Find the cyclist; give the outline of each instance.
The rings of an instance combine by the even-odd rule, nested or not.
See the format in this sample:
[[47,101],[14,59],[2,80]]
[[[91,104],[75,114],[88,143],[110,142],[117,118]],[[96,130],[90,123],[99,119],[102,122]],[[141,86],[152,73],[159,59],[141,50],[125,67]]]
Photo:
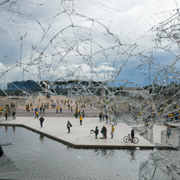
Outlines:
[[132,129],[131,132],[131,144],[133,142],[134,136],[134,129]]

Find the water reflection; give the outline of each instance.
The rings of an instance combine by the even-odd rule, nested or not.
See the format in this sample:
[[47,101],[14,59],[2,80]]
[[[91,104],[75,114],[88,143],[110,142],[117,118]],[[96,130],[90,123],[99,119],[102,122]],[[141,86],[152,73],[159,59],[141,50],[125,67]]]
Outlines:
[[[84,179],[89,180],[96,179],[102,179],[106,180],[113,179],[113,180],[126,179],[127,175],[131,179],[138,180],[139,164],[147,160],[151,151],[134,150],[132,151],[128,150],[108,149],[96,149],[74,148],[63,144],[53,140],[41,134],[35,133],[26,129],[20,127],[16,127],[14,133],[12,127],[9,127],[7,133],[5,132],[3,127],[0,131],[0,136],[4,142],[11,142],[16,146],[4,146],[4,150],[10,159],[18,166],[22,168],[17,174],[13,173],[5,173],[0,175],[0,179],[42,179],[46,180],[53,179]],[[134,169],[130,171],[129,169]]]
[[5,132],[7,132],[8,128],[9,127],[5,126]]
[[132,162],[136,159],[136,155],[135,152],[137,151],[133,150],[130,150],[130,154],[131,158],[130,157],[130,162]]
[[97,155],[106,156],[104,157],[113,156],[115,155],[115,150],[113,149],[114,150],[102,149],[94,149],[94,151],[93,152]]
[[42,134],[40,134],[39,138],[42,143],[44,140],[44,135]]
[[[7,134],[8,130],[8,126],[5,126],[5,131]],[[13,126],[12,127],[13,132],[15,132],[15,128],[17,127]]]
[[[92,150],[93,154],[97,155],[98,156],[99,155],[103,157],[111,157],[115,156],[116,152],[116,149],[105,149],[101,148],[103,149],[96,148],[90,149],[92,148],[81,148],[86,151],[87,150]],[[68,145],[66,145],[66,150],[69,151],[73,151],[77,148],[74,148]]]
[[70,146],[68,144],[66,147],[66,150],[71,151],[73,149],[75,149]]

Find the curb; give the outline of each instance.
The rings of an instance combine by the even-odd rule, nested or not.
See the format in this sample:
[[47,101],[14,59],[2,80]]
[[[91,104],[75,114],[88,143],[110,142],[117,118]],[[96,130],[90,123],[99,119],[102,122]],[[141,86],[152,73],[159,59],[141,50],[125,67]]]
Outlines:
[[175,148],[168,146],[155,146],[153,143],[152,146],[134,146],[128,145],[130,146],[118,145],[92,145],[74,144],[64,140],[58,138],[48,134],[35,129],[25,125],[21,124],[12,124],[0,123],[0,126],[13,126],[22,127],[32,131],[39,134],[43,134],[45,136],[49,138],[57,141],[63,144],[76,149],[126,149],[135,150],[133,149],[141,150],[139,149],[148,150],[154,150],[152,149],[156,148],[164,150],[176,150]]

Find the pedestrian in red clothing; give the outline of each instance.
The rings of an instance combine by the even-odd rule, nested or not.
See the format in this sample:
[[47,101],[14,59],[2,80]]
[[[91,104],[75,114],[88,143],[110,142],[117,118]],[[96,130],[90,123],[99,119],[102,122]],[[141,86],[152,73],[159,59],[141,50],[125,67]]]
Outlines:
[[6,110],[5,115],[6,121],[7,119],[8,114]]

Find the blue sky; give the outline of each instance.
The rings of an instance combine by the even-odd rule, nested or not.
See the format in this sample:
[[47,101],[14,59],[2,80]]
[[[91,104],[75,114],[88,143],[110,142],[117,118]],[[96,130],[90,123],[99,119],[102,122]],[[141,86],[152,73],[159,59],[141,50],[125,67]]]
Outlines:
[[[164,22],[174,14],[176,13],[175,9],[180,8],[180,3],[175,0],[129,0],[125,1],[117,0],[108,1],[104,0],[94,0],[61,1],[57,0],[49,1],[41,0],[37,3],[33,0],[22,1],[18,0],[15,2],[11,0],[1,4],[0,19],[0,80],[0,84],[1,88],[6,89],[7,82],[27,80],[31,79],[35,81],[52,80],[68,80],[75,79],[101,81],[116,81],[113,86],[124,85],[124,81],[128,81],[127,86],[137,85],[138,86],[145,86],[149,84],[149,60],[151,60],[151,83],[160,69],[164,68],[164,73],[177,57],[179,52],[177,44],[167,38],[162,38],[159,45],[157,41],[157,31],[152,31],[152,28],[157,27],[159,23]],[[177,71],[179,68],[179,61],[172,65]]]

